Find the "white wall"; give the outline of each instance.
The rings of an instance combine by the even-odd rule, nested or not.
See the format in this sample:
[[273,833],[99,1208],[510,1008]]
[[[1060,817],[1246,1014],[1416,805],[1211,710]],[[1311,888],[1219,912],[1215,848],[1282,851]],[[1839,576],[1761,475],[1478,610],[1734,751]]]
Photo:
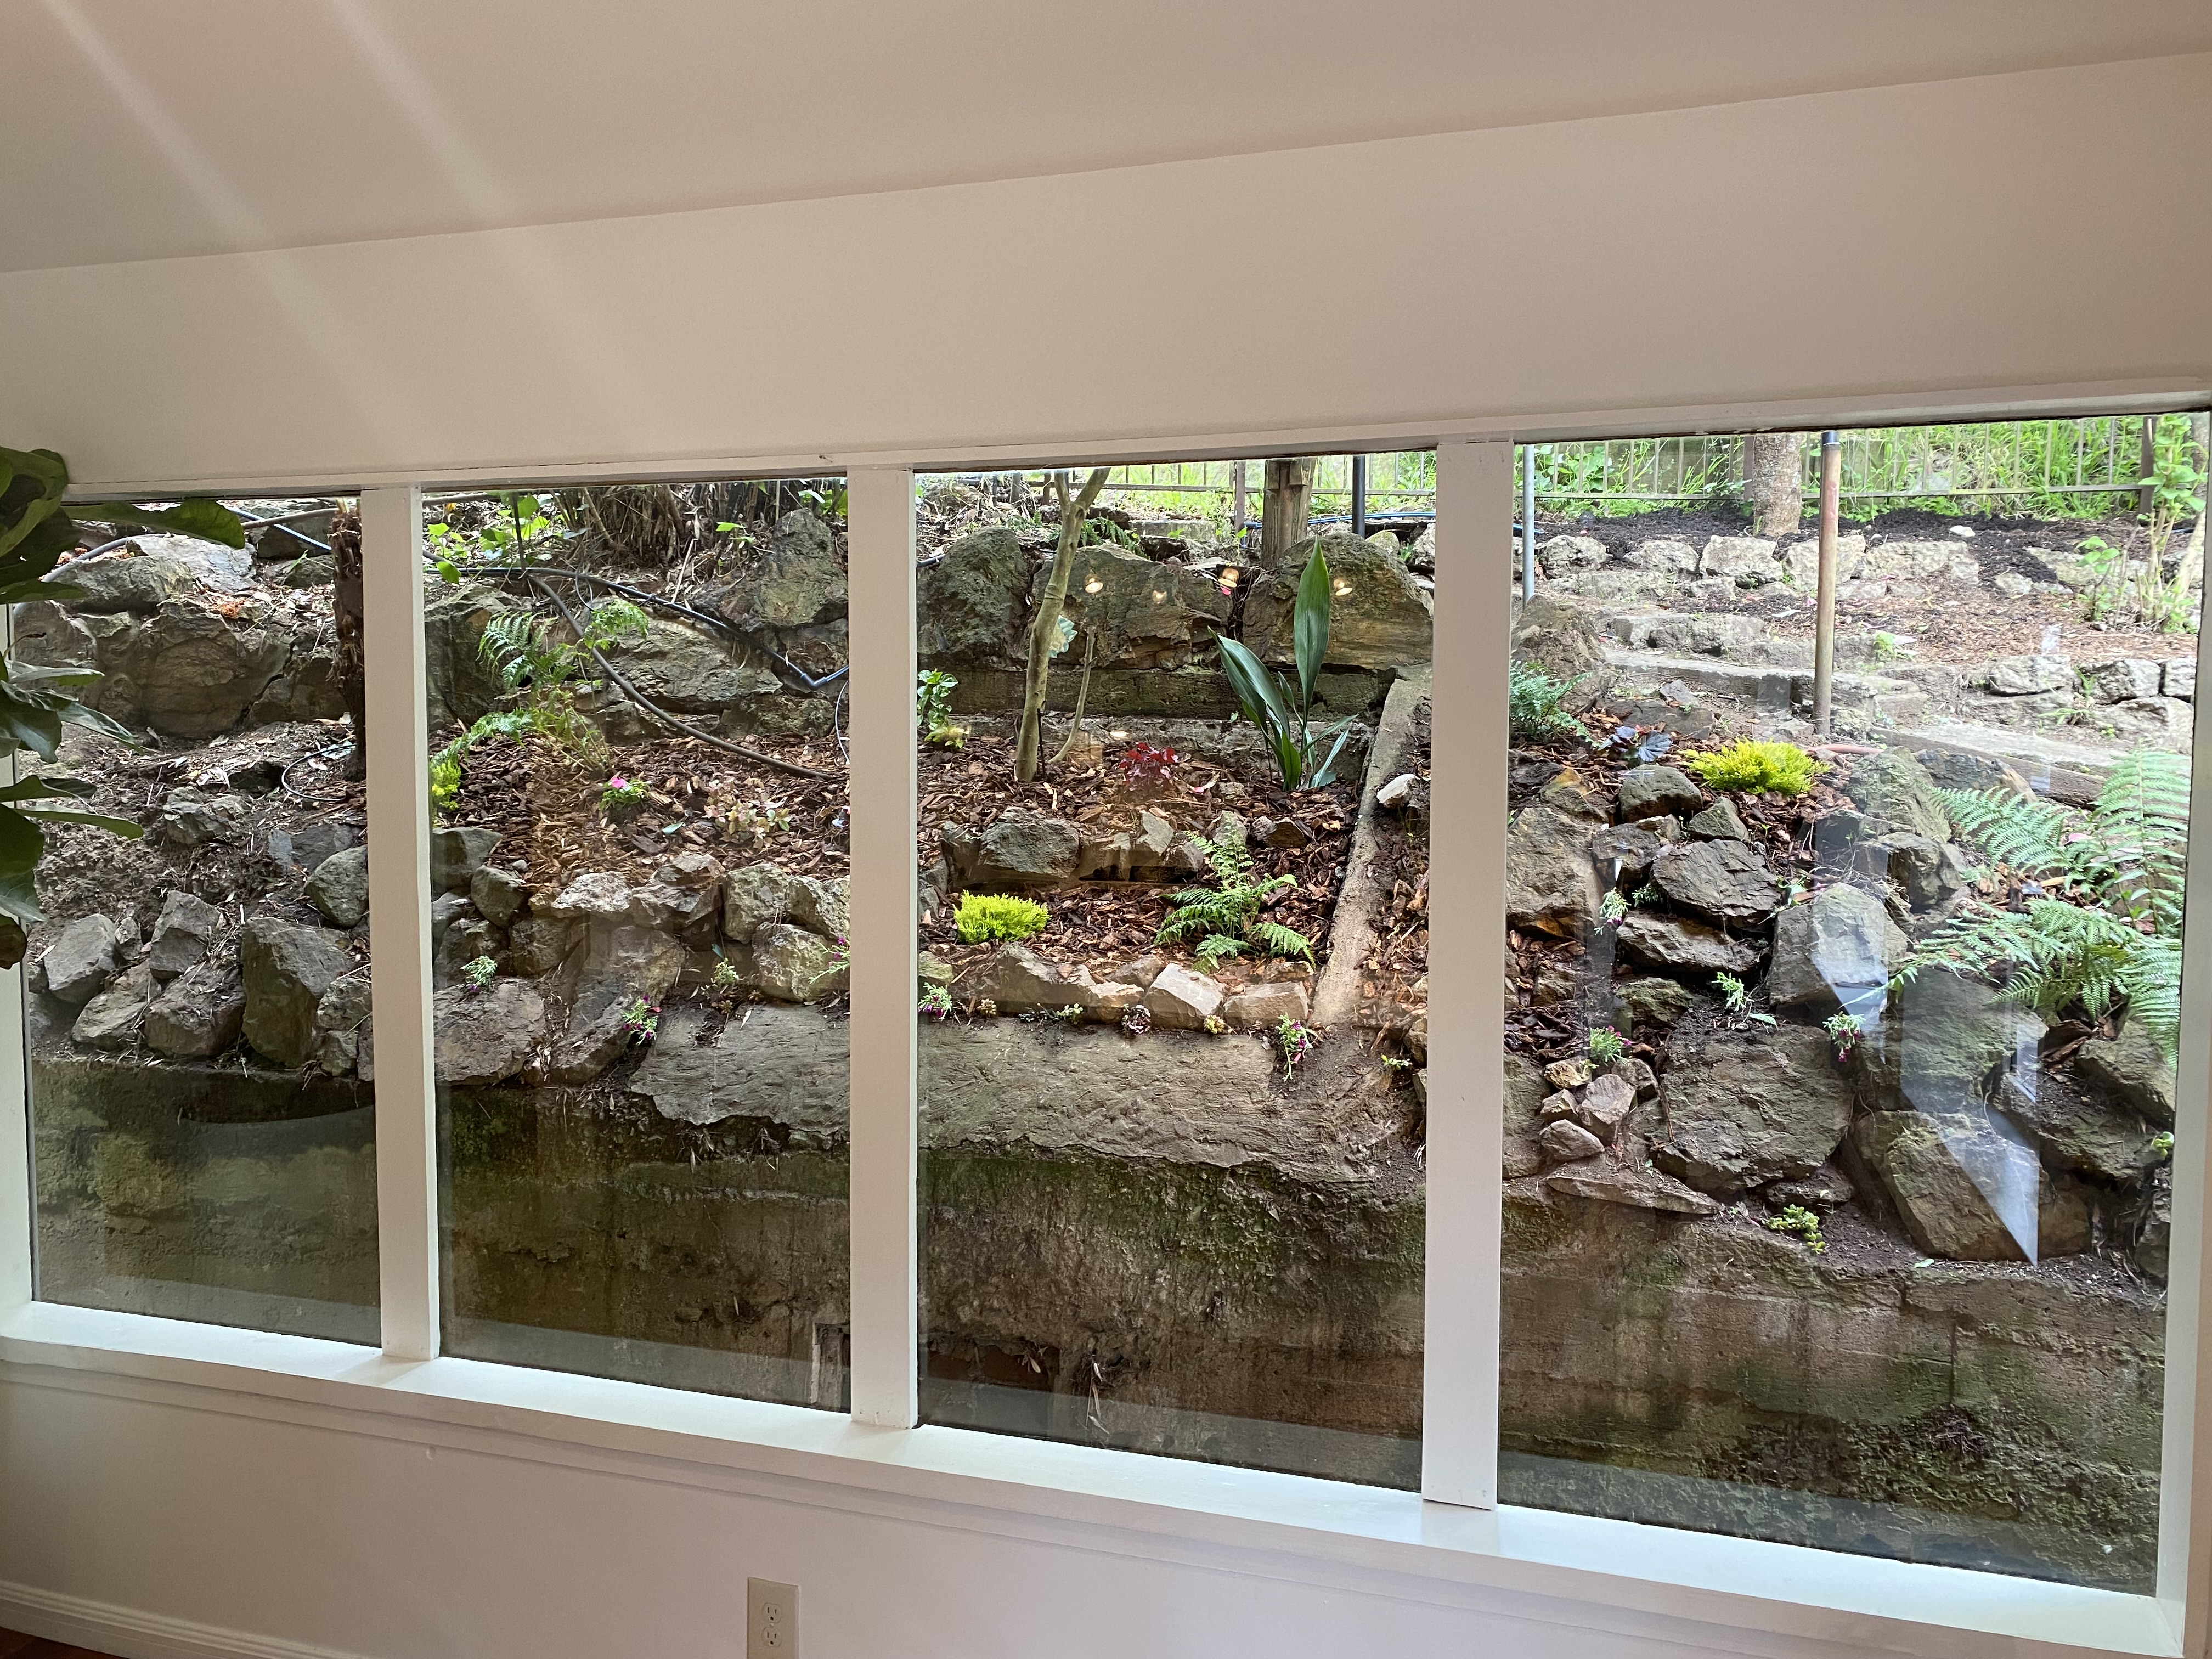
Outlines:
[[[62,449],[86,483],[385,477],[677,465],[692,458],[951,457],[1199,434],[1467,430],[1521,415],[1523,430],[1702,404],[1717,426],[1747,410],[2010,405],[2024,389],[2211,386],[2212,58],[2198,56],[1040,179],[399,241],[0,276],[0,434]],[[1063,1527],[1012,1538],[950,1504],[873,1515],[793,1487],[709,1491],[638,1459],[596,1472],[415,1443],[389,1422],[293,1424],[56,1387],[0,1366],[0,1583],[380,1659],[595,1659],[737,1654],[746,1574],[803,1583],[811,1659],[906,1659],[926,1655],[1504,1654],[1599,1659],[1708,1651],[1868,1652],[1698,1632],[1623,1614],[1613,1636],[1570,1629],[1559,1603],[1516,1607],[1368,1573],[1302,1584],[1286,1561],[1189,1548],[1148,1559],[1121,1535]]]
[[1516,415],[1600,423],[1641,410],[1990,389],[2212,385],[2204,272],[2212,266],[2212,56],[2201,55],[1041,179],[289,251],[0,276],[9,342],[0,430],[67,453],[83,483],[369,479],[548,468],[604,471],[692,460],[950,455],[1193,434],[1457,429]]

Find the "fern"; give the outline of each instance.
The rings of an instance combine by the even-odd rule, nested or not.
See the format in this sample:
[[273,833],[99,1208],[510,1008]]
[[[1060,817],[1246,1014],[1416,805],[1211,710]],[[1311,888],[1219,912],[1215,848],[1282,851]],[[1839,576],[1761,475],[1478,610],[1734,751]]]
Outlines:
[[2179,1020],[2180,938],[2187,837],[2189,777],[2180,757],[2161,750],[2138,750],[2121,758],[2087,816],[2004,792],[1941,792],[1962,840],[2057,895],[2034,898],[2019,913],[1974,904],[1923,938],[1901,966],[1893,984],[1905,984],[1927,967],[2005,980],[2008,996],[2051,1015],[2078,1004],[2092,1019],[2101,1019],[2123,1003],[2172,1058],[2176,1050]]
[[1512,737],[1538,742],[1569,738],[1588,739],[1589,733],[1582,722],[1566,713],[1561,704],[1571,688],[1571,683],[1555,678],[1534,663],[1516,660],[1509,665],[1508,688],[1510,725]]
[[1295,886],[1295,878],[1286,874],[1257,880],[1250,853],[1233,841],[1212,841],[1193,835],[1189,843],[1206,856],[1213,869],[1217,887],[1184,889],[1170,895],[1170,914],[1156,933],[1156,943],[1163,944],[1198,938],[1197,955],[1201,965],[1210,969],[1255,946],[1265,956],[1313,957],[1310,941],[1294,930],[1260,915],[1261,908],[1278,893]]

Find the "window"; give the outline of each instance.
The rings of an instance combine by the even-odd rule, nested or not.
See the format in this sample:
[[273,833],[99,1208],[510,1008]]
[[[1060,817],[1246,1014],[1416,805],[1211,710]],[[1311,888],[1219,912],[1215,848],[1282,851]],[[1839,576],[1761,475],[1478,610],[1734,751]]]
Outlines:
[[[1345,457],[1328,457],[1316,495],[1314,462],[1145,468],[921,479],[918,545],[923,1346],[922,1414],[927,1420],[1404,1486],[1419,1483],[1421,1347],[1420,988],[1426,935],[1418,848],[1425,831],[1431,498],[1409,493],[1352,524]],[[1300,580],[1310,572],[1329,638],[1303,684],[1297,661]],[[1027,663],[1047,662],[1040,715],[1024,726]],[[1238,716],[1267,699],[1286,716],[1268,732]]]
[[[1800,447],[1788,439],[1778,503],[1673,500],[1601,494],[1588,445],[1537,453],[1539,586],[1516,629],[1505,919],[1509,981],[1501,1494],[1507,1501],[2149,1593],[2156,1581],[2167,1224],[2199,551],[2188,550],[2201,469],[2185,416],[2150,426],[2171,496],[2075,489],[2081,455],[2014,427],[1853,434],[1840,446],[1832,730],[1814,726],[1818,524],[1798,521]],[[1709,442],[1639,447],[1647,488],[1736,466]],[[2132,465],[2142,422],[2078,423]],[[2007,494],[1942,495],[1962,477]]]
[[428,514],[431,904],[445,1350],[462,1355],[830,1408],[844,1405],[846,1320],[846,607],[842,483],[819,479],[635,486],[439,499]]
[[46,1300],[367,1342],[378,1339],[377,1218],[367,927],[366,789],[348,704],[360,687],[359,521],[349,500],[234,502],[246,526],[243,548],[78,515],[78,550],[55,574],[77,597],[18,605],[11,617],[15,658],[47,669],[97,671],[82,699],[112,726],[70,726],[48,773],[82,779],[91,789],[82,806],[135,826],[128,836],[94,824],[49,823],[35,880],[45,918],[29,930],[23,1018],[35,1179],[37,1291]]

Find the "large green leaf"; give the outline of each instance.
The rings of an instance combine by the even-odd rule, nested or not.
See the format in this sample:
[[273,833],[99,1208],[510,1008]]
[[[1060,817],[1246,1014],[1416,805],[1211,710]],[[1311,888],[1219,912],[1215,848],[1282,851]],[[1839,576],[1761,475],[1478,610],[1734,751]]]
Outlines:
[[94,793],[94,786],[87,781],[66,776],[34,775],[20,779],[15,783],[0,788],[0,803],[51,799],[87,799]]
[[1224,670],[1249,720],[1272,737],[1271,728],[1288,731],[1295,724],[1279,678],[1243,643],[1216,634]]
[[1310,708],[1317,676],[1324,660],[1329,641],[1333,595],[1330,573],[1318,539],[1298,584],[1294,609],[1294,649],[1303,708]]
[[86,824],[103,829],[122,838],[136,839],[144,835],[143,826],[135,821],[101,814],[54,808],[31,806],[20,809],[24,816],[43,821]]
[[210,498],[191,498],[168,509],[150,509],[124,504],[104,504],[96,510],[108,522],[152,529],[165,529],[242,550],[246,543],[245,526],[236,514]]
[[0,754],[28,748],[46,761],[53,758],[61,739],[63,720],[51,696],[0,682]]
[[37,900],[33,872],[45,849],[45,836],[34,822],[12,807],[0,805],[0,910],[27,924],[44,919]]
[[40,526],[61,511],[61,502],[48,496],[29,503],[14,523],[0,526],[0,556],[8,553],[27,540]]

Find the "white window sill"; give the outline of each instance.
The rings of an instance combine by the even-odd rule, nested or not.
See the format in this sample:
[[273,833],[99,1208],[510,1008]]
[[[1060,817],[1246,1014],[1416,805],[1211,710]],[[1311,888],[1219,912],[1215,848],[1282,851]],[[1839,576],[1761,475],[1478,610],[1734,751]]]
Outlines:
[[1742,1651],[1774,1652],[1753,1633],[1950,1659],[2179,1655],[2180,1646],[2161,1604],[2147,1597],[1513,1507],[1486,1512],[1425,1503],[1412,1493],[948,1428],[874,1429],[832,1413],[448,1358],[408,1364],[361,1346],[34,1303],[0,1321],[0,1376],[38,1385],[155,1395],[191,1389],[198,1407],[322,1422],[352,1431],[440,1444],[498,1444],[507,1454],[601,1468],[651,1457],[655,1478],[723,1486],[807,1483],[810,1501],[912,1514],[927,1505],[939,1523],[1023,1535],[1087,1528],[1084,1546],[1188,1559],[1195,1551],[1245,1553],[1239,1570],[1314,1578],[1317,1571],[1395,1576],[1400,1592],[1599,1630],[1676,1620],[1747,1632]]

